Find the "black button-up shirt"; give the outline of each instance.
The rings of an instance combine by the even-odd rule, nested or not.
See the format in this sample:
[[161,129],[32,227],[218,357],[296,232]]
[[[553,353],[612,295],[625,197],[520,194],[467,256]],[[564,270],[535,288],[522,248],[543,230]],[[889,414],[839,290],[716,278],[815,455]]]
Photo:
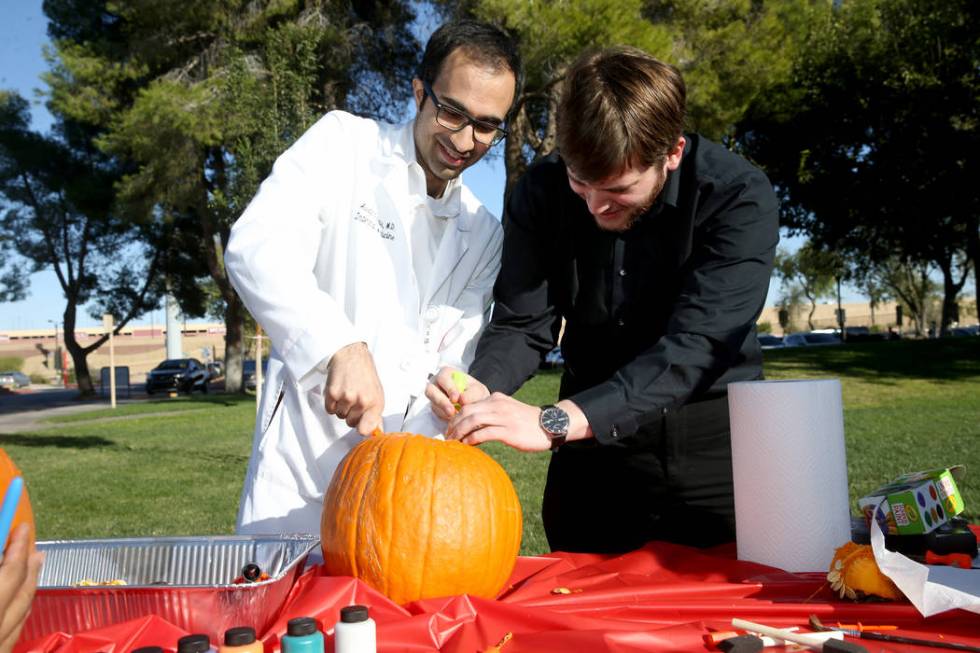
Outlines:
[[505,205],[502,267],[494,289],[495,306],[491,322],[480,341],[471,373],[493,390],[512,393],[535,372],[543,355],[555,345],[563,317],[565,329],[561,344],[565,365],[560,394],[582,408],[599,444],[612,444],[639,433],[668,409],[724,393],[728,382],[761,378],[761,353],[755,334],[755,323],[764,305],[778,237],[778,208],[771,184],[760,170],[716,143],[690,134],[680,167],[671,173],[657,201],[626,233],[600,231],[583,200],[570,189],[563,161],[555,154],[531,166],[512,191]]

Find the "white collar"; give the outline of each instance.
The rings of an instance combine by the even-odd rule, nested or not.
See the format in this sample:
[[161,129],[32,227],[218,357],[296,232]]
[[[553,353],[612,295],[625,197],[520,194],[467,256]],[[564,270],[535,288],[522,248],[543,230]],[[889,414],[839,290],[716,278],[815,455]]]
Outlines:
[[441,197],[437,198],[432,198],[428,196],[426,188],[426,180],[424,170],[417,161],[414,139],[414,119],[402,124],[393,139],[391,153],[404,161],[408,169],[409,183],[410,192],[418,198],[418,204],[427,206],[437,217],[449,219],[458,217],[461,210],[462,175],[448,181]]

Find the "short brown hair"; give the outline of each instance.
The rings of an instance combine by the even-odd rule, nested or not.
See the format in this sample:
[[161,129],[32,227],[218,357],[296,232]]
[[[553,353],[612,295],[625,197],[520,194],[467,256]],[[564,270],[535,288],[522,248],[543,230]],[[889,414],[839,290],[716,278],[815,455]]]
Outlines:
[[560,153],[564,160],[583,181],[597,181],[617,174],[631,166],[646,168],[659,162],[675,147],[682,133],[685,118],[686,90],[680,73],[674,66],[661,62],[638,48],[621,46],[587,53],[579,57],[568,70],[558,110],[557,141]]

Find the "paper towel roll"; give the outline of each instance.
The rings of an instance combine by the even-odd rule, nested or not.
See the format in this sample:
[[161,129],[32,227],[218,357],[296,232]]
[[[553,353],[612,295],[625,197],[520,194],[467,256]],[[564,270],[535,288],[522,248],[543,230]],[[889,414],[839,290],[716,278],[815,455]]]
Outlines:
[[731,383],[728,388],[730,412],[738,558],[780,568],[789,571],[826,571],[836,549],[850,539],[849,503],[841,392],[839,380],[802,380]]

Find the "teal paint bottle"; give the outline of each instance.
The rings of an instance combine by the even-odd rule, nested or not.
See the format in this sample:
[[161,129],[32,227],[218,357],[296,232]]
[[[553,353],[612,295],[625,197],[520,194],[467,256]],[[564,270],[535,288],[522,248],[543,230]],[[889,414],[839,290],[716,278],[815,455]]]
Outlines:
[[287,634],[282,637],[281,643],[282,653],[324,653],[324,639],[323,634],[319,629],[316,621],[309,617],[300,617],[289,620],[287,624]]

